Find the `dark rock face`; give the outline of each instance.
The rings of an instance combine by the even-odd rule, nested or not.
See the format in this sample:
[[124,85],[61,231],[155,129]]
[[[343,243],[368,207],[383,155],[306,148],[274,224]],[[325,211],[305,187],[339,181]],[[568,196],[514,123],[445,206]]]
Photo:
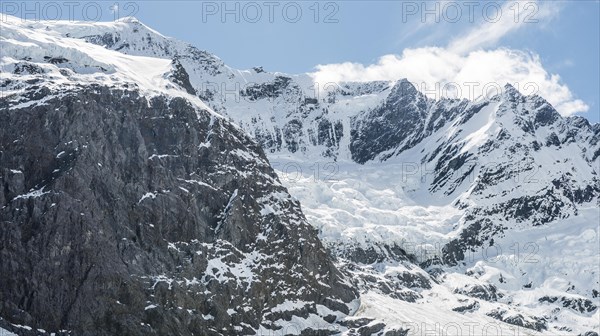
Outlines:
[[245,89],[240,92],[241,96],[251,101],[255,101],[259,99],[270,98],[268,99],[273,99],[282,95],[288,94],[291,95],[295,95],[299,94],[300,90],[297,86],[290,86],[291,78],[282,76],[277,76],[273,82],[261,84],[252,84],[248,85]]
[[480,305],[479,302],[475,301],[472,302],[465,305],[456,307],[452,309],[453,311],[461,313],[469,312],[473,312],[479,309]]
[[190,82],[189,76],[188,74],[177,57],[173,59],[172,63],[174,70],[171,76],[171,80],[175,83],[181,86],[187,93],[192,95],[196,95],[197,93]]
[[[415,302],[423,297],[420,292],[432,288],[432,278],[426,273],[415,266],[416,260],[398,246],[382,246],[375,244],[367,250],[357,246],[347,246],[334,248],[337,257],[344,261],[339,266],[351,283],[363,293],[374,291],[396,299],[408,302]],[[381,273],[391,259],[405,266],[406,270]],[[388,258],[383,257],[385,254]]]
[[[318,315],[316,304],[348,314],[347,303],[356,298],[356,292],[341,281],[340,275],[301,212],[299,203],[290,197],[269,165],[260,147],[240,130],[220,117],[195,108],[182,98],[156,97],[148,100],[135,92],[92,86],[64,93],[41,104],[19,109],[10,108],[7,98],[0,100],[0,124],[9,126],[0,128],[0,280],[0,315],[9,323],[26,325],[52,332],[68,330],[77,335],[250,335],[260,327],[276,330],[275,315],[269,313],[271,309],[287,300],[310,301],[302,313]],[[33,87],[26,97],[46,96],[49,91]]]
[[598,336],[598,333],[594,331],[588,331],[583,334],[580,335],[582,336]]
[[473,251],[473,247],[484,245],[486,241],[490,241],[494,236],[502,234],[506,228],[496,224],[487,218],[479,219],[475,219],[475,216],[467,216],[466,220],[472,223],[461,232],[458,238],[453,239],[442,248],[442,259],[444,264],[451,265],[456,265],[465,258],[465,253],[469,250]]
[[368,336],[379,333],[385,326],[384,324],[375,322],[375,320],[367,318],[357,318],[359,319],[345,320],[340,322],[340,325],[354,331],[350,334],[360,336]]
[[542,108],[537,110],[534,121],[537,127],[542,126],[546,126],[554,123],[561,118],[560,114],[553,108],[547,104]]
[[303,133],[303,129],[301,121],[297,119],[293,119],[284,126],[283,133],[286,140],[287,147],[290,152],[294,153],[301,149],[301,143],[299,139]]
[[390,244],[382,245],[374,243],[366,248],[359,245],[338,245],[330,247],[337,257],[361,264],[367,265],[380,262],[387,260],[406,261],[416,262],[416,259],[412,258],[408,253],[396,244]]
[[580,313],[591,313],[597,310],[598,307],[592,302],[594,301],[584,298],[576,298],[549,296],[544,296],[538,299],[539,302],[556,303],[560,304],[564,307]]
[[485,284],[479,285],[472,284],[468,285],[465,285],[465,287],[455,289],[454,293],[466,295],[471,297],[480,299],[488,301],[497,301],[501,296],[497,289],[494,285],[490,284]]
[[[407,80],[400,80],[392,89],[390,95],[383,106],[370,112],[362,119],[354,122],[351,132],[351,138],[350,149],[353,160],[359,163],[364,163],[375,158],[379,153],[395,148],[404,142],[417,130],[422,129],[426,118],[427,98],[421,93]],[[413,139],[415,144],[421,139]]]
[[398,329],[396,330],[392,330],[388,331],[383,335],[386,336],[406,336],[409,334],[410,330],[408,329]]
[[558,137],[555,133],[552,133],[547,137],[546,142],[546,146],[560,146],[560,141]]
[[[422,93],[417,90],[414,85],[405,79],[396,82],[384,104],[370,111],[363,112],[352,121],[352,128],[350,132],[350,149],[353,160],[359,163],[364,163],[374,159],[381,155],[380,159],[385,160],[415,146],[421,141],[454,120],[463,125],[489,103],[471,104],[466,100],[456,100],[442,99],[437,101],[429,99]],[[430,160],[434,158],[449,143],[444,143],[434,150]]]
[[548,325],[547,320],[541,317],[531,316],[524,316],[521,314],[510,314],[508,311],[498,308],[486,314],[487,315],[494,318],[506,323],[530,329],[538,331],[543,331],[548,329]]

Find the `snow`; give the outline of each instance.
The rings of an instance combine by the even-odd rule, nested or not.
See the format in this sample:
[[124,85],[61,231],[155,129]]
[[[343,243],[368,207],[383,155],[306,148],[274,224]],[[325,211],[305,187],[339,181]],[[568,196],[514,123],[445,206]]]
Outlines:
[[[315,97],[321,107],[303,109],[303,129],[317,129],[320,118],[326,114],[332,125],[338,122],[344,126],[336,159],[323,156],[326,146],[311,144],[309,131],[297,138],[308,146],[293,154],[283,145],[280,151],[267,154],[281,181],[301,204],[307,219],[317,229],[323,243],[334,251],[348,246],[398,245],[422,262],[440,255],[442,246],[458,236],[464,227],[466,214],[473,209],[486,209],[521,196],[544,195],[553,181],[568,176],[573,188],[593,185],[599,171],[589,162],[581,143],[562,143],[559,148],[544,146],[538,151],[520,151],[519,145],[536,141],[542,144],[551,133],[564,134],[568,122],[538,127],[532,135],[517,126],[517,121],[531,122],[531,114],[526,103],[506,102],[504,96],[492,98],[485,107],[466,122],[459,116],[402,153],[395,148],[384,154],[393,156],[381,163],[382,156],[362,166],[352,162],[349,149],[351,121],[386,101],[394,83],[339,83],[332,87],[318,86],[311,74],[292,75],[233,69],[214,56],[162,35],[131,18],[110,23],[60,22],[25,23],[9,16],[3,19],[0,60],[2,81],[42,78],[45,85],[58,90],[81,84],[99,84],[116,87],[135,86],[146,96],[164,95],[185,98],[198,108],[212,111],[208,135],[200,147],[210,147],[215,118],[229,117],[253,136],[259,131],[273,135],[298,113],[298,98]],[[556,328],[566,327],[578,332],[600,329],[600,312],[578,313],[566,308],[554,313],[556,306],[538,302],[541,296],[552,296],[585,299],[600,286],[599,237],[600,211],[597,200],[562,209],[564,216],[546,225],[532,226],[533,217],[521,223],[495,215],[486,218],[508,226],[503,235],[495,236],[493,246],[484,246],[468,253],[464,265],[443,268],[446,273],[431,289],[418,291],[424,297],[412,303],[394,299],[372,290],[362,293],[360,301],[354,302],[355,317],[372,317],[398,327],[411,328],[409,335],[443,334],[448,335],[514,335],[565,334]],[[242,254],[238,263],[222,257],[210,258],[203,279],[185,279],[186,286],[212,280],[250,283],[259,279],[253,271],[266,257],[255,252]],[[442,154],[433,152],[438,146],[457,145],[457,155],[471,155],[472,174],[464,181],[454,183],[452,175],[447,185],[432,190],[434,168]],[[193,87],[200,93],[211,87],[215,98],[207,104],[179,87],[168,78],[173,70],[172,59],[174,55],[195,55],[219,70],[210,74],[197,59],[182,57],[180,61],[188,73]],[[252,100],[223,90],[238,85],[243,88],[253,84],[272,83],[279,75],[291,78],[289,92],[275,98]],[[454,293],[454,289],[492,283],[503,296],[498,302],[477,301],[481,307],[476,312],[460,314],[451,309],[473,298]],[[549,330],[542,333],[517,328],[485,315],[498,307],[512,314],[549,317]],[[299,334],[304,327],[329,326],[319,315],[310,314],[307,318],[294,317],[289,321],[280,320],[273,322],[288,334]],[[283,214],[290,199],[285,193],[273,193],[257,199],[262,216]],[[404,271],[429,276],[420,266],[390,262],[368,265],[376,278]],[[129,43],[119,51],[87,42],[83,38],[107,33]],[[11,70],[22,62],[23,57],[29,57],[44,73],[14,75]],[[491,180],[482,190],[476,190],[481,174],[503,169],[511,173],[508,178]],[[191,178],[180,180],[179,189],[187,193],[194,186],[218,190],[212,185]],[[245,161],[260,163],[259,157],[242,150],[232,150],[230,154]],[[287,301],[272,309],[278,311],[299,309],[307,302]],[[44,103],[47,97],[37,101],[13,101],[10,108],[21,108]],[[43,188],[15,197],[21,199],[40,197],[49,193]],[[499,146],[484,154],[479,151],[490,140]],[[137,203],[156,198],[159,192],[146,192]],[[222,212],[224,217],[238,195],[237,189]],[[148,160],[167,159],[171,154],[152,154]],[[459,102],[446,100],[437,103],[449,109]],[[153,283],[176,281],[165,276],[156,276]],[[21,92],[22,87],[7,87],[6,95]],[[45,57],[64,58],[67,62],[49,63]],[[510,139],[496,141],[501,131],[510,134]],[[323,306],[317,306],[320,315],[332,313]],[[271,332],[260,325],[257,334]],[[175,243],[169,243],[169,248],[179,251]],[[154,44],[144,42],[149,35]],[[465,204],[467,208],[459,209],[457,203]],[[203,319],[215,319],[210,315],[203,315]],[[473,107],[483,102],[468,102]]]
[[0,328],[0,335],[3,336],[17,336],[17,334],[9,332],[9,331],[2,328]]
[[[479,327],[500,323],[503,334],[514,335],[513,327],[484,314],[498,307],[527,316],[555,316],[557,320],[549,320],[550,330],[540,333],[520,328],[520,335],[554,334],[563,335],[552,328],[567,327],[583,332],[600,328],[600,314],[598,310],[591,314],[582,314],[563,308],[558,315],[550,313],[556,306],[540,304],[539,299],[545,295],[574,298],[590,298],[592,290],[599,287],[600,265],[598,251],[599,237],[600,209],[592,202],[579,208],[578,213],[544,226],[517,226],[494,238],[494,247],[483,247],[467,253],[464,266],[447,268],[442,284],[422,293],[432,298],[412,303],[386,298],[376,293],[361,295],[362,305],[357,316],[367,316],[397,323],[401,326],[412,322],[425,323],[427,330],[446,326],[458,321],[478,323]],[[441,255],[441,246],[457,236],[462,228],[461,220],[466,213],[453,205],[456,199],[467,199],[477,203],[490,202],[485,199],[470,195],[468,190],[452,197],[431,195],[420,191],[421,174],[408,174],[401,162],[393,161],[362,165],[345,162],[337,162],[338,171],[333,180],[315,178],[314,170],[306,169],[306,164],[285,156],[271,155],[271,160],[279,163],[277,173],[292,195],[300,201],[308,221],[318,229],[321,240],[334,250],[356,245],[367,247],[379,244],[396,244],[422,261]],[[481,310],[466,316],[453,311],[453,307],[461,305],[453,291],[460,287],[487,283],[495,285],[504,296],[498,303],[491,304],[480,300]],[[378,269],[383,275],[404,269],[401,265],[392,264]],[[304,168],[291,175],[282,169],[290,162]],[[473,121],[473,125],[484,125],[483,129],[488,130],[486,118]],[[460,331],[468,335],[468,325],[463,324]],[[472,335],[485,334],[485,329],[480,329]],[[532,284],[530,289],[523,286]]]
[[139,205],[142,201],[143,201],[147,199],[155,199],[157,197],[157,193],[148,192],[142,196],[138,202]]
[[50,193],[50,191],[44,191],[44,188],[46,187],[43,187],[37,190],[32,190],[29,192],[28,193],[16,196],[13,200],[22,199],[35,198],[42,197],[42,196]]
[[182,181],[189,184],[194,184],[200,186],[207,187],[214,190],[219,190],[213,186],[201,181],[195,180],[191,180],[181,179],[179,178],[178,180]]
[[[65,29],[90,33],[101,28],[126,27],[131,23],[122,21],[115,24],[68,23],[63,21],[30,23],[4,14],[2,29],[3,33],[0,42],[1,53],[0,63],[4,69],[17,64],[25,57],[30,58],[47,72],[43,75],[47,80],[46,86],[56,89],[62,89],[66,86],[85,83],[110,86],[128,84],[138,87],[142,93],[150,97],[161,94],[173,97],[183,97],[199,108],[212,112],[212,110],[197,97],[189,94],[177,87],[168,77],[172,70],[171,60],[153,57],[128,55],[93,44],[77,38],[66,37]],[[67,59],[65,63],[54,64],[47,63],[45,57],[49,57]],[[4,70],[0,75],[1,80],[19,78]],[[70,69],[70,75],[66,76],[61,73],[60,69]],[[5,97],[19,91],[4,90]]]
[[158,306],[154,304],[153,304],[146,306],[144,309],[144,310],[148,310],[157,308]]
[[[339,162],[338,172],[334,177],[334,181],[316,179],[310,170],[304,169],[300,176],[287,179],[288,174],[278,171],[283,183],[294,197],[300,200],[305,214],[309,222],[319,230],[321,239],[327,244],[357,244],[364,246],[374,243],[395,243],[410,250],[432,248],[447,242],[457,226],[463,213],[451,205],[451,200],[446,204],[419,204],[408,195],[400,182],[404,179],[405,171],[400,165],[383,163],[376,166],[363,166],[356,164]],[[277,159],[281,164],[284,159]]]
[[235,149],[231,151],[230,152],[230,153],[239,157],[247,161],[253,162],[257,162],[258,161],[258,157],[255,155],[247,151],[240,149]]
[[327,322],[321,317],[315,314],[308,314],[308,317],[304,318],[293,315],[290,320],[286,320],[280,319],[273,322],[271,321],[264,321],[256,331],[256,335],[272,335],[274,334],[273,330],[267,329],[262,325],[268,323],[277,326],[276,334],[287,335],[301,335],[302,331],[307,328],[327,330],[334,332],[340,330],[340,326],[334,326]]
[[272,214],[276,214],[278,213],[273,207],[266,203],[260,211],[261,216],[266,216]]
[[487,139],[496,134],[498,129],[496,122],[495,113],[499,107],[500,103],[490,104],[486,106],[466,124],[461,126],[461,131],[467,135],[464,139],[465,143],[460,152],[461,154],[467,152],[471,149],[483,145]]
[[159,154],[154,154],[147,158],[149,159],[147,160],[160,159],[172,157],[178,157],[178,155],[165,154],[157,155]]
[[475,336],[486,335],[530,335],[542,335],[534,331],[502,323],[490,317],[472,314],[462,314],[451,311],[442,298],[436,297],[434,301],[414,304],[399,300],[395,300],[380,294],[369,292],[361,296],[362,302],[356,317],[373,317],[385,322],[391,327],[398,327],[411,330],[408,335],[414,336],[437,335]]
[[252,282],[258,281],[259,277],[256,273],[257,266],[266,259],[266,255],[256,251],[251,251],[253,252],[241,253],[242,257],[238,262],[231,261],[230,255],[227,255],[208,259],[206,269],[203,274],[201,281],[205,284],[213,280],[223,283],[233,280],[238,282],[240,286],[244,285],[248,290]]
[[304,308],[307,305],[311,305],[312,303],[311,302],[303,301],[292,301],[286,300],[286,301],[280,304],[279,304],[271,309],[272,312],[281,312],[297,310]]

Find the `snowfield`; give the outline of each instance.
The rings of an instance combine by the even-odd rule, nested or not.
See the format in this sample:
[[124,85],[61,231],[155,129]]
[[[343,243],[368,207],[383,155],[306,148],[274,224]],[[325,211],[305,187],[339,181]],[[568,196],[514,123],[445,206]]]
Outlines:
[[[577,291],[590,292],[599,285],[600,267],[598,252],[599,238],[600,209],[595,205],[580,210],[579,215],[558,221],[551,226],[517,229],[501,238],[496,238],[493,247],[482,248],[468,253],[464,265],[457,267],[447,267],[439,285],[422,292],[424,298],[413,303],[391,298],[376,291],[367,291],[361,297],[361,305],[356,316],[377,318],[394,326],[410,329],[410,335],[566,335],[565,330],[549,330],[540,332],[504,323],[485,315],[500,306],[534,316],[548,316],[557,321],[556,326],[584,330],[598,330],[600,326],[600,314],[597,309],[592,313],[580,314],[568,309],[556,309],[547,303],[540,303],[539,298],[546,296],[565,296],[584,299]],[[317,228],[324,243],[334,249],[344,245],[368,246],[395,243],[413,254],[420,262],[442,254],[441,247],[458,234],[463,211],[456,209],[450,200],[446,205],[430,196],[429,201],[419,192],[411,192],[413,171],[399,164],[382,163],[364,166],[351,163],[335,163],[336,174],[316,176],[310,164],[275,158],[271,160],[288,169],[277,171],[291,194],[300,200],[308,220]],[[454,293],[454,289],[477,282],[493,284],[505,295],[497,304],[480,300],[479,311],[462,314],[451,310],[473,298]],[[402,268],[398,263],[388,261],[373,266],[381,275]]]

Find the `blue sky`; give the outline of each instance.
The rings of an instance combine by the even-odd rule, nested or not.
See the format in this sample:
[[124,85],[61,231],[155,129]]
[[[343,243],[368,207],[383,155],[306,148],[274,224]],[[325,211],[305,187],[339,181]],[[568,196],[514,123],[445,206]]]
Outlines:
[[[242,69],[261,65],[267,70],[291,73],[312,72],[318,64],[338,64],[353,62],[353,66],[331,66],[320,70],[337,73],[332,78],[342,77],[348,79],[377,78],[378,74],[400,76],[407,66],[420,67],[419,63],[404,58],[417,57],[428,59],[428,47],[439,47],[460,55],[459,66],[472,67],[475,62],[483,66],[520,68],[522,59],[516,61],[504,53],[497,64],[494,57],[468,57],[472,51],[519,50],[536,59],[548,76],[560,75],[559,87],[550,78],[540,85],[548,87],[540,92],[545,96],[563,92],[567,87],[571,95],[562,100],[566,104],[580,99],[587,108],[568,108],[574,111],[588,109],[583,115],[594,122],[600,121],[599,97],[600,87],[600,2],[594,1],[513,2],[481,2],[473,8],[460,2],[408,1],[283,1],[265,5],[266,1],[248,2],[194,1],[142,1],[131,3],[124,1],[94,2],[93,6],[84,1],[73,12],[76,19],[84,18],[83,7],[87,6],[88,16],[94,18],[96,8],[102,9],[100,19],[104,21],[131,14],[163,34],[181,39],[214,53],[231,66]],[[382,63],[380,57],[387,55],[397,55],[416,50],[412,56]],[[53,8],[47,7],[45,16],[54,15]],[[63,7],[61,19],[68,18],[68,11]],[[434,51],[437,58],[446,57],[444,52]],[[118,12],[111,11],[110,6],[118,3]],[[456,74],[445,75],[444,80],[456,78]],[[439,76],[428,69],[428,78]],[[222,16],[225,9],[230,9],[230,14]],[[512,73],[507,78],[522,78]],[[262,16],[256,16],[258,7]]]

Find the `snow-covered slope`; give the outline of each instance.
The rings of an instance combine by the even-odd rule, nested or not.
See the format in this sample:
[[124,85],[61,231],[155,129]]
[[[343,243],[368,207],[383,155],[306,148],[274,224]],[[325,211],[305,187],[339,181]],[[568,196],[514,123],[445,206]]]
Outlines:
[[[4,14],[2,22],[2,36],[0,42],[2,64],[2,91],[5,97],[20,92],[32,85],[43,85],[51,90],[68,91],[82,85],[94,84],[122,88],[135,88],[150,96],[163,94],[173,97],[182,97],[194,103],[200,108],[209,109],[198,97],[181,89],[181,85],[177,78],[177,70],[176,63],[168,59],[124,54],[74,38],[69,38],[70,34],[57,31],[50,23],[24,21]],[[62,28],[68,27],[78,32],[78,25],[56,24]],[[109,29],[120,26],[120,23],[103,25]],[[92,27],[87,24],[81,30]],[[121,23],[128,27],[129,23]]]
[[[525,96],[508,84],[496,97],[474,101],[428,98],[408,82],[316,83],[310,74],[294,75],[266,72],[260,67],[247,70],[232,69],[215,56],[181,41],[163,36],[131,17],[113,23],[59,22],[25,22],[11,17],[2,24],[1,85],[5,94],[22,92],[33,84],[64,91],[95,83],[116,87],[134,86],[147,95],[164,95],[186,98],[198,106],[232,121],[258,141],[291,194],[299,200],[307,217],[350,280],[364,294],[357,316],[382,320],[421,336],[439,324],[461,321],[460,332],[449,331],[443,334],[467,334],[470,321],[482,325],[499,321],[502,331],[519,326],[532,334],[576,335],[600,328],[598,306],[600,302],[599,266],[600,124],[591,125],[582,117],[563,118],[540,96]],[[45,97],[17,97],[9,102],[14,109]]]
[[[425,322],[429,330],[436,328],[435,323],[478,321],[480,327],[490,323],[486,318],[498,311],[507,311],[502,318],[506,319],[519,314],[532,321],[529,317],[540,317],[545,320],[543,334],[576,334],[598,328],[598,236],[599,209],[595,203],[578,206],[578,214],[543,225],[532,227],[514,226],[492,236],[493,243],[487,241],[480,247],[475,246],[467,251],[464,259],[454,267],[435,260],[444,258],[444,249],[448,242],[459,237],[465,224],[466,211],[432,198],[428,202],[405,192],[413,183],[404,177],[402,164],[385,163],[357,167],[340,163],[338,172],[333,179],[315,178],[314,173],[299,162],[288,162],[287,166],[304,167],[306,173],[301,177],[282,170],[278,171],[291,193],[300,199],[308,220],[319,228],[323,242],[341,257],[340,265],[367,295],[363,302],[367,307],[358,311],[364,316],[378,316],[389,311],[388,319],[402,312],[400,321],[405,327],[416,321],[422,331],[421,322]],[[374,298],[380,298],[382,293],[388,297],[383,301],[388,303],[395,298],[404,302],[388,307],[379,301],[371,302]],[[453,309],[473,305],[461,320]],[[419,319],[418,312],[422,309],[429,313],[426,319]],[[464,335],[468,335],[468,325],[461,324]],[[427,335],[420,330],[416,335]],[[503,220],[507,225],[514,222]]]

